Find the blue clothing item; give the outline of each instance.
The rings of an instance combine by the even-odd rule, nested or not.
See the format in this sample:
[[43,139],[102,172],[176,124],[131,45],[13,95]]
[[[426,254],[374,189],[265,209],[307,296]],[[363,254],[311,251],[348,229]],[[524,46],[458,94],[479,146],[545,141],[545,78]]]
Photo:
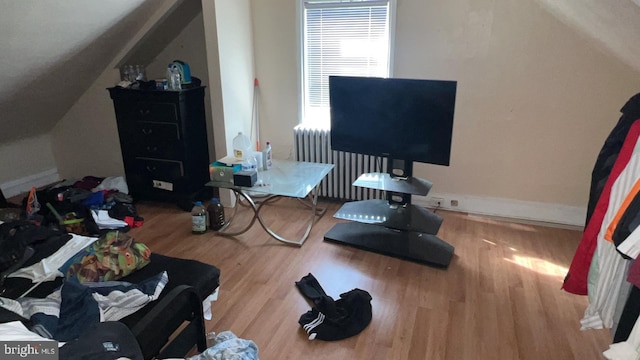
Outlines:
[[100,310],[97,302],[91,295],[91,289],[76,283],[65,282],[61,288],[45,299],[25,298],[18,299],[24,313],[33,323],[32,331],[41,336],[65,342],[79,337],[89,325],[100,322]]
[[67,342],[74,339],[82,335],[88,325],[100,322],[100,312],[98,302],[93,298],[91,289],[74,282],[65,282],[61,290],[61,300],[59,321],[54,336],[55,340]]
[[104,194],[102,191],[99,191],[95,192],[87,198],[82,201],[82,204],[92,209],[94,208],[99,209],[103,205],[104,201]]
[[232,331],[225,331],[218,334],[214,339],[215,344],[200,354],[186,359],[189,360],[259,360],[258,355],[258,349],[256,344],[252,341],[238,338]]

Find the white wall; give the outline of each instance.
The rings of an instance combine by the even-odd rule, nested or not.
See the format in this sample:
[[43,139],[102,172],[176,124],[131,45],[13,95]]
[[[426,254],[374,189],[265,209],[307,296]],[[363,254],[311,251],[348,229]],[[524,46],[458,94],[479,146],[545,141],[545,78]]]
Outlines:
[[[619,110],[626,100],[640,90],[640,73],[600,49],[599,44],[561,22],[534,0],[511,1],[507,0],[446,1],[399,0],[397,6],[394,77],[458,80],[458,89],[450,167],[415,164],[415,175],[434,181],[433,193],[457,197],[463,210],[467,199],[486,199],[488,203],[504,200],[532,204],[531,211],[543,211],[559,206],[568,207],[571,218],[586,207],[591,170],[603,141],[620,116]],[[276,157],[288,157],[293,146],[292,128],[297,124],[296,19],[296,2],[291,0],[253,1],[254,32],[256,47],[256,72],[261,84],[261,138],[273,140]]]
[[[209,67],[209,82],[212,87],[217,87],[221,91],[210,93],[210,98],[212,110],[212,124],[217,158],[221,158],[232,152],[232,141],[239,131],[250,133],[253,101],[254,58],[250,4],[248,0],[218,0],[214,2],[203,0],[202,5],[205,33],[207,60]],[[221,189],[220,194],[221,202],[226,206],[230,206],[232,202],[232,197],[229,191]]]
[[248,0],[215,0],[218,48],[224,116],[227,154],[231,154],[231,140],[241,131],[249,136],[251,128],[252,107],[253,103],[254,66],[253,42],[250,4]]
[[256,67],[256,75],[260,83],[260,117],[261,139],[271,142],[274,158],[292,159],[293,134],[292,130],[294,126],[298,124],[298,97],[296,17],[296,0],[275,0],[273,1],[252,1],[252,10],[254,29]]
[[[225,155],[227,151],[227,139],[221,88],[221,83],[220,62],[218,44],[218,30],[216,22],[216,10],[215,3],[208,0],[202,0],[202,11],[205,41],[204,46],[208,70],[208,82],[211,89],[217,89],[217,91],[209,91],[208,94],[212,115],[211,122],[208,126],[209,134],[213,134],[215,149],[214,153],[217,158]],[[223,204],[227,205],[229,198],[229,193],[223,194],[225,198]]]
[[0,144],[0,169],[5,170],[0,172],[0,188],[7,197],[16,195],[27,191],[33,186],[41,186],[49,184],[58,180],[59,176],[55,160],[52,154],[51,141],[51,136],[47,134],[28,138],[5,144]]

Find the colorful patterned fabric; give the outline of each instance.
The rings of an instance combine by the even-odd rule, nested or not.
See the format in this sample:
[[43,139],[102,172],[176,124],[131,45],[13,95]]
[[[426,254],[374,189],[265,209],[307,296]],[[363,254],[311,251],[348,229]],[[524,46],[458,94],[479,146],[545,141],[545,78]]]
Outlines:
[[117,280],[145,266],[149,263],[149,259],[151,252],[149,248],[145,245],[137,242],[131,237],[125,233],[118,231],[110,231],[100,237],[91,245],[82,250],[72,257],[63,265],[59,269],[66,279],[79,282],[79,283],[109,281]]

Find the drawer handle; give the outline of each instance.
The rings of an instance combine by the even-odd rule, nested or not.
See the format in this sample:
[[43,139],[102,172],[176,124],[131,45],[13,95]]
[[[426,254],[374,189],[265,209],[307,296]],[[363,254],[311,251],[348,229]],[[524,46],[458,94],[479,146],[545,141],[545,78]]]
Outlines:
[[140,108],[139,113],[141,116],[145,116],[150,114],[150,110],[148,109],[141,109]]
[[158,149],[158,147],[156,146],[147,146],[146,148],[147,152],[151,153],[155,153]]
[[148,135],[152,134],[153,130],[151,129],[144,128],[143,127],[142,132],[144,135]]
[[150,172],[155,172],[157,170],[156,166],[148,165],[147,164],[146,169]]

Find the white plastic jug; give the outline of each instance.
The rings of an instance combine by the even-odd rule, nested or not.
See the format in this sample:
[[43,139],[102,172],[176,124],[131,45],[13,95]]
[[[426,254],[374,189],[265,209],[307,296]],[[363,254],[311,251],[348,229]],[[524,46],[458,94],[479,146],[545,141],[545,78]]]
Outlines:
[[240,131],[237,136],[232,140],[234,157],[238,160],[243,160],[248,155],[251,150],[251,142],[249,138]]

